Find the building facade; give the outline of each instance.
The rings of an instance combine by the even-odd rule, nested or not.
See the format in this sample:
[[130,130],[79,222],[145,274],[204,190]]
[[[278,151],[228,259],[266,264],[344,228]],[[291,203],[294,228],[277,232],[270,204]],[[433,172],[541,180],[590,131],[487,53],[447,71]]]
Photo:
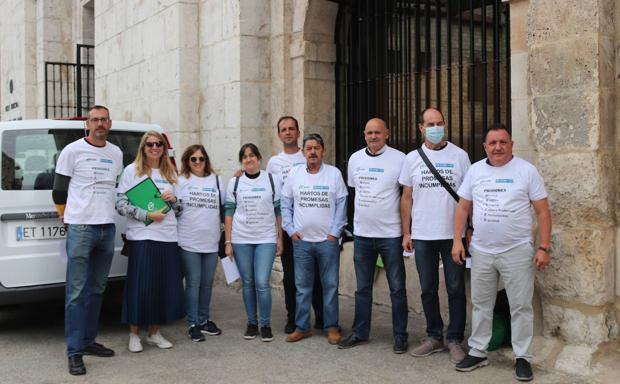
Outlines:
[[[50,73],[51,63],[65,63],[95,65],[91,77],[86,66],[80,77],[88,94],[94,86],[94,101],[110,107],[113,119],[157,123],[166,129],[177,149],[199,141],[207,147],[218,172],[228,176],[238,167],[236,153],[241,144],[254,141],[267,157],[280,151],[274,124],[280,115],[295,115],[304,132],[319,132],[326,139],[329,161],[334,163],[343,147],[339,141],[337,86],[339,11],[348,1],[312,0],[176,0],[148,1],[120,0],[0,0],[0,119],[5,120],[75,115],[76,103],[64,110],[49,109],[64,92],[67,100],[76,99],[76,87],[61,88],[59,79],[75,72],[69,67]],[[509,100],[511,125],[516,153],[537,165],[546,181],[554,221],[552,265],[536,275],[537,317],[541,336],[534,345],[539,359],[549,366],[572,372],[588,372],[596,351],[617,339],[620,314],[620,232],[618,225],[620,176],[619,169],[620,138],[619,89],[620,77],[620,7],[612,0],[585,1],[569,0],[510,0],[508,57],[510,72]],[[354,284],[350,259],[343,257],[342,294],[353,294]],[[413,310],[420,313],[419,288],[415,286],[415,266],[409,263],[409,287]],[[94,45],[94,57],[81,55],[75,45]],[[83,95],[78,104],[87,105],[92,101]]]

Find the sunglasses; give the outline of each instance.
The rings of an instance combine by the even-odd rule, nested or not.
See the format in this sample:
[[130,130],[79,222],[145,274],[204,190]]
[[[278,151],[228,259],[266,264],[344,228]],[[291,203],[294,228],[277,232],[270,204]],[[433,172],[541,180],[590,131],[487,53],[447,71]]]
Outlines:
[[163,147],[164,143],[162,141],[152,142],[147,142],[149,141],[145,142],[145,145],[150,148],[157,147],[157,148],[162,147]]
[[201,156],[199,157],[195,157],[193,156],[189,158],[192,163],[203,162],[205,161],[205,157]]

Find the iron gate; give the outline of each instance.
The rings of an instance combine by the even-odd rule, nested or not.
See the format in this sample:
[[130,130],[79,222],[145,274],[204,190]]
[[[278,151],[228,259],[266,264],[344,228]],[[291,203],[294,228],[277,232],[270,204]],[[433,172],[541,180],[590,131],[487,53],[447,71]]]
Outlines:
[[45,63],[45,118],[62,118],[82,116],[87,112],[87,108],[94,104],[94,46],[88,45],[78,44],[76,48],[76,63],[48,62]]
[[346,169],[346,161],[353,152],[365,146],[363,131],[366,121],[374,116],[386,120],[391,132],[390,145],[406,153],[417,147],[422,139],[416,125],[419,113],[429,106],[437,107],[444,113],[449,140],[466,150],[473,161],[483,157],[482,142],[488,125],[500,121],[510,127],[510,74],[509,5],[497,0],[343,0],[339,9],[336,34],[337,44],[337,109],[337,163],[342,170]]

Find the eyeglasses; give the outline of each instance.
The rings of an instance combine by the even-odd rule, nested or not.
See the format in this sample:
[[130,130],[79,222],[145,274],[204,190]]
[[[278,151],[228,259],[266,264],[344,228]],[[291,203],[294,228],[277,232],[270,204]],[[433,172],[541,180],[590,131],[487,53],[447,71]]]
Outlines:
[[192,163],[203,162],[205,161],[205,157],[202,156],[198,157],[192,157],[194,156],[190,157],[190,160]]
[[155,148],[163,147],[164,143],[162,141],[152,142],[147,142],[149,141],[145,142],[145,145],[150,148],[157,147]]
[[97,124],[101,123],[105,124],[109,122],[110,121],[109,118],[103,117],[101,118],[91,118],[88,120],[92,123]]

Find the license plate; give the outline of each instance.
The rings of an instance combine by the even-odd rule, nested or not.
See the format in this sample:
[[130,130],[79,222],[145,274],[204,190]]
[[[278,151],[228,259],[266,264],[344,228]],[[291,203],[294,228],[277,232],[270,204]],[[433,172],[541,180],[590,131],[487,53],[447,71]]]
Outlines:
[[17,225],[15,228],[15,237],[17,241],[36,240],[59,239],[66,237],[66,228],[61,224],[56,225]]

